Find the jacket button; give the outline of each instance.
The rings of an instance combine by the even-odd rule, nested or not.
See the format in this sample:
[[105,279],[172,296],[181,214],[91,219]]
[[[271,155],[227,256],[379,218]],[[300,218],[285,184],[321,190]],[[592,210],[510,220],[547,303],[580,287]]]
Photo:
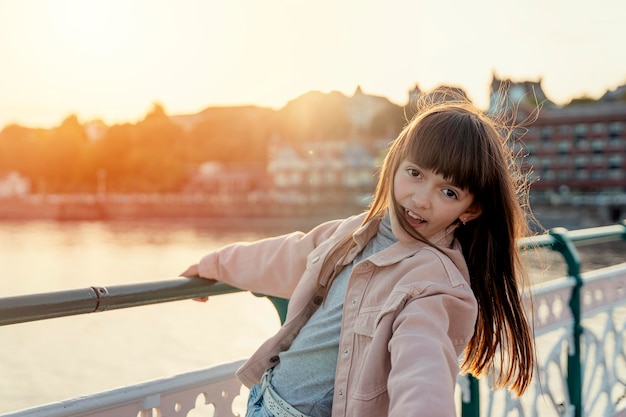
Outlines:
[[313,258],[311,262],[314,263],[318,262],[320,258],[321,257],[317,256]]
[[269,359],[270,363],[275,363],[279,361],[279,357],[278,356],[274,356]]
[[323,297],[321,296],[316,296],[313,301],[315,305],[321,305],[323,300]]

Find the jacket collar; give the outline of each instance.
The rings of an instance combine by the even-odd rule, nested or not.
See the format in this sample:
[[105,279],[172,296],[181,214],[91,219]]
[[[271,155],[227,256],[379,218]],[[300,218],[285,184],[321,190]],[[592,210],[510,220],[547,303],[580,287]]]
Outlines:
[[[370,257],[370,261],[380,266],[394,263],[411,256],[423,248],[430,245],[417,240],[409,243],[398,242]],[[352,260],[378,232],[382,217],[372,219],[357,229],[353,235],[356,246],[349,255],[346,263],[352,262]],[[430,239],[431,244],[437,247],[444,249],[452,248],[455,239],[454,232],[459,224],[453,224]],[[365,218],[365,214],[361,216]]]

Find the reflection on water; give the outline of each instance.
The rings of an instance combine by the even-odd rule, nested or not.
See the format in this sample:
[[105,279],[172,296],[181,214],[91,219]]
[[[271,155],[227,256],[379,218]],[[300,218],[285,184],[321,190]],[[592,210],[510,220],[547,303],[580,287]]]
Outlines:
[[[183,301],[90,315],[78,316],[0,327],[0,376],[0,413],[93,393],[129,384],[176,374],[249,356],[259,344],[279,328],[278,316],[269,301],[243,293],[214,297],[205,304],[192,301]],[[173,278],[210,250],[230,242],[255,240],[281,230],[230,230],[202,223],[112,223],[90,222],[60,223],[39,221],[35,222],[0,223],[0,295],[5,296],[157,280]]]
[[[206,305],[188,300],[151,306],[0,327],[0,376],[0,413],[66,399],[248,357],[259,344],[278,329],[279,321],[270,302],[247,294],[232,294],[212,298]],[[208,221],[184,221],[163,223],[156,221],[130,222],[63,222],[33,221],[0,223],[0,296],[6,296],[173,278],[209,251],[232,241],[249,241],[298,229],[305,231],[320,221],[312,220],[307,222],[216,223]],[[625,242],[603,244],[600,250],[580,250],[584,268],[624,261]],[[564,276],[565,270],[559,255],[541,251],[541,262],[533,255],[526,255],[536,281],[542,265],[558,266],[556,275]],[[547,279],[556,274],[549,272]]]

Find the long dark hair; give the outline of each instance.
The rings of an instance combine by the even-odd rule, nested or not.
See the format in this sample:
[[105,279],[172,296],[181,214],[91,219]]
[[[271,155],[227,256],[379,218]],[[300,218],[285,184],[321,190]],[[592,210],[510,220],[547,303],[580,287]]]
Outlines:
[[[467,100],[461,99],[437,101],[430,95],[421,105],[421,109],[393,142],[383,163],[375,195],[364,222],[377,221],[389,210],[394,210],[403,229],[417,240],[431,244],[406,222],[400,208],[393,199],[393,178],[401,162],[407,159],[446,178],[472,193],[482,213],[479,217],[455,229],[455,236],[460,242],[470,275],[472,289],[478,303],[478,316],[474,334],[466,349],[462,370],[480,376],[495,369],[495,387],[507,386],[515,393],[522,394],[531,382],[534,368],[534,352],[533,335],[522,304],[520,290],[527,282],[516,240],[528,234],[527,217],[527,182],[518,169],[509,142],[509,128],[474,108]],[[325,259],[320,278],[336,276],[335,265],[345,257],[354,244],[351,236],[347,236],[333,248]]]

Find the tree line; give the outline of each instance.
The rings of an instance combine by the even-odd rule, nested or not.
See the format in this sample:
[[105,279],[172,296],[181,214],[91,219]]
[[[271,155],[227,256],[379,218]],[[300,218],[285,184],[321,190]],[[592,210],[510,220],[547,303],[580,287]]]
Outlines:
[[[297,146],[308,141],[341,140],[358,139],[367,143],[386,135],[395,135],[403,126],[407,117],[405,109],[390,102],[373,115],[366,126],[356,126],[350,115],[350,98],[338,92],[327,93],[310,92],[292,101],[280,110],[251,106],[237,107],[209,108],[195,115],[185,116],[168,116],[162,105],[155,103],[144,119],[136,123],[117,124],[106,128],[98,139],[90,138],[85,125],[81,124],[75,115],[70,115],[58,126],[51,129],[35,129],[13,124],[5,127],[0,133],[0,174],[14,170],[30,181],[32,193],[95,193],[99,182],[105,175],[107,191],[115,193],[164,193],[181,191],[199,164],[210,161],[226,163],[267,163],[269,144]],[[181,123],[184,118],[192,121],[188,123]]]

